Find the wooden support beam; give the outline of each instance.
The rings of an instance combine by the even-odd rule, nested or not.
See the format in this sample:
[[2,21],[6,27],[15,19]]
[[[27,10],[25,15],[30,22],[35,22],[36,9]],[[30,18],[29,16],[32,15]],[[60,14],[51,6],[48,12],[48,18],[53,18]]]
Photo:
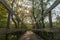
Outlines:
[[45,17],[49,12],[50,11],[55,8],[59,3],[60,5],[60,0],[56,0],[51,6],[52,7],[50,7],[45,11],[44,16]]
[[49,15],[49,28],[52,28],[53,27],[52,20],[52,15],[50,10]]
[[18,21],[21,21],[17,14],[16,15],[12,8],[10,8],[10,7],[4,0],[0,0],[0,4],[1,2],[11,14],[12,15],[14,15]]
[[[43,17],[46,17],[46,16],[49,12],[50,11],[55,8],[59,3],[60,5],[60,0],[57,0],[45,11]],[[42,17],[40,17],[40,19],[41,21]]]
[[[8,15],[7,21],[7,25],[6,30],[7,30],[6,33],[7,33],[8,30],[7,29],[9,29],[10,25],[10,12]],[[6,34],[6,38],[5,40],[9,40],[8,39],[9,34]]]

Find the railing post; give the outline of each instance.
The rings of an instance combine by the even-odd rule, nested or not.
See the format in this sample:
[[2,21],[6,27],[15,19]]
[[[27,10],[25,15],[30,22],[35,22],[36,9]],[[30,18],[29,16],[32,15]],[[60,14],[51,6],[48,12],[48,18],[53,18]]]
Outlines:
[[[8,15],[7,21],[7,25],[6,32],[6,33],[9,31],[7,29],[9,29],[10,21],[10,12]],[[8,40],[8,38],[9,34],[7,34],[6,35],[6,39],[4,40]]]
[[51,11],[49,11],[49,27],[52,28],[53,27],[52,22],[52,18]]
[[[52,28],[53,28],[52,19],[52,15],[50,10],[49,13],[49,27]],[[54,38],[54,33],[51,33],[50,35],[51,39],[49,40],[53,40]]]

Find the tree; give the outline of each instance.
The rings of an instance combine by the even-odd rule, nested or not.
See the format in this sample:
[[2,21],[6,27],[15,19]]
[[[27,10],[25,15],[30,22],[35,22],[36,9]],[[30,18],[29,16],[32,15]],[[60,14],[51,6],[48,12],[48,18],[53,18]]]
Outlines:
[[5,7],[0,3],[0,27],[4,27],[5,26],[6,28],[6,24],[7,20],[6,21],[7,17],[6,14],[7,16],[7,11]]
[[59,23],[60,21],[60,16],[58,14],[56,18]]

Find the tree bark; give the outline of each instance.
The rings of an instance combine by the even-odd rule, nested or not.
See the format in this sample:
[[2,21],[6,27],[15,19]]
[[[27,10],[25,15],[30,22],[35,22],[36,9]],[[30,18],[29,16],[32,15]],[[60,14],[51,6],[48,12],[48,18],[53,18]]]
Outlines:
[[43,15],[44,15],[43,3],[43,0],[41,0],[41,5],[42,13],[41,11],[42,20],[41,18],[42,22],[42,27],[45,28],[44,19]]

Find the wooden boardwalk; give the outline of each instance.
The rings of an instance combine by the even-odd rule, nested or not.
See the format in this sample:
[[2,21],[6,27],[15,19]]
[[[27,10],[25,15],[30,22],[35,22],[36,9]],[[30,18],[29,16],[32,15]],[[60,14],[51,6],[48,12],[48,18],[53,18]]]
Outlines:
[[41,38],[33,32],[31,31],[27,31],[24,35],[19,38],[19,40],[44,40]]

